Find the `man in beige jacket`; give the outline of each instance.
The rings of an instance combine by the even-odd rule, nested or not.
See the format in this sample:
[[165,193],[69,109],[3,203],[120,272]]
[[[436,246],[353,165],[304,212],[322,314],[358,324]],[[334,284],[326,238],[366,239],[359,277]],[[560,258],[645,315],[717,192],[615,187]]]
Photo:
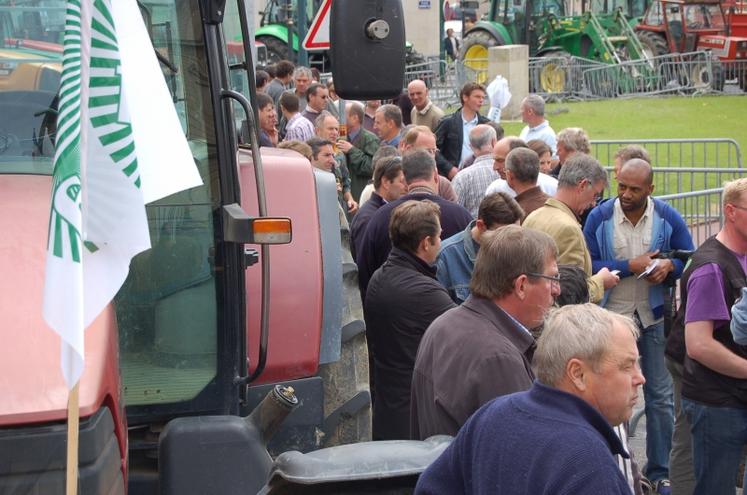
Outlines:
[[597,199],[603,191],[607,182],[607,175],[596,159],[588,155],[579,153],[568,159],[562,168],[558,180],[558,188],[555,196],[548,199],[544,206],[531,213],[522,224],[524,227],[536,229],[548,233],[555,241],[559,251],[558,264],[579,266],[586,272],[591,302],[599,302],[603,297],[605,290],[615,286],[619,281],[619,277],[605,268],[592,275],[592,264],[579,219],[581,214],[587,209],[595,205]]

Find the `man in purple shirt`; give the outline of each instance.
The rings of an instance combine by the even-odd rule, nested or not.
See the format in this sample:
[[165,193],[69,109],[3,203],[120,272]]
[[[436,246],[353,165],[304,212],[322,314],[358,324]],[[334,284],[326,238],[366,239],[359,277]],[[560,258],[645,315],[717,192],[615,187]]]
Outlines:
[[[731,307],[739,297],[741,289],[747,285],[747,177],[726,183],[723,194],[724,225],[717,235],[708,239],[695,251],[681,280],[681,306],[667,342],[668,365],[675,381],[681,380],[682,407],[687,421],[676,421],[673,442],[672,465],[687,457],[687,435],[681,431],[689,425],[692,441],[692,465],[695,479],[694,493],[720,495],[734,492],[742,451],[747,442],[747,348],[736,344],[730,331]],[[678,483],[687,481],[686,471],[678,480],[678,473],[670,472],[673,489],[680,493],[682,488]]]

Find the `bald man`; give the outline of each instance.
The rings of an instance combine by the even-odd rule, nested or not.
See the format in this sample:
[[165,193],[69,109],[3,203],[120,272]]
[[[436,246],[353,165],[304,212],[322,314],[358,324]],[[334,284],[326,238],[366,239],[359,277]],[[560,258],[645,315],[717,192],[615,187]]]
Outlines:
[[641,356],[641,365],[646,382],[644,386],[646,425],[647,463],[642,473],[656,485],[669,485],[669,456],[674,423],[673,382],[665,365],[664,350],[666,341],[663,316],[665,311],[664,295],[674,282],[681,276],[684,266],[680,260],[654,258],[659,253],[676,249],[687,250],[694,249],[688,227],[678,212],[667,203],[651,196],[654,190],[652,166],[644,159],[631,159],[622,166],[618,175],[618,197],[613,201],[606,201],[592,210],[584,227],[584,233],[592,260],[592,271],[596,272],[603,268],[619,271],[620,282],[608,291],[601,303],[608,310],[635,319],[640,331],[638,345]]
[[440,120],[444,115],[444,111],[435,105],[430,99],[428,95],[428,89],[424,81],[417,79],[409,83],[407,88],[409,97],[413,105],[411,112],[411,123],[414,125],[422,125],[427,127],[434,132]]

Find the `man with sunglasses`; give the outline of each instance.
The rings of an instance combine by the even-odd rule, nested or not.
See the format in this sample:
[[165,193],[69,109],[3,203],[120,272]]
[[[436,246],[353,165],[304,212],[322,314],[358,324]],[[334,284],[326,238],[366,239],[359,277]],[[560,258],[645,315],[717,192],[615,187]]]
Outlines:
[[671,284],[681,276],[685,263],[676,259],[655,259],[656,254],[676,249],[693,250],[693,243],[687,225],[679,213],[667,203],[651,196],[654,190],[652,166],[644,159],[631,159],[622,166],[618,174],[618,195],[616,199],[602,203],[591,211],[583,230],[592,260],[592,270],[598,270],[604,267],[619,271],[620,283],[606,294],[601,304],[607,309],[631,318],[638,324],[640,334],[638,341],[642,369],[646,382],[643,387],[645,400],[647,463],[642,473],[654,484],[656,493],[669,494],[669,460],[674,422],[673,382],[664,361],[665,334],[664,321],[666,281]]
[[524,227],[540,230],[550,235],[558,246],[559,252],[558,263],[579,266],[586,272],[591,302],[598,302],[602,300],[605,290],[614,287],[620,278],[605,267],[593,274],[591,258],[580,223],[580,217],[583,212],[594,205],[607,184],[607,174],[596,159],[586,154],[578,153],[569,159],[562,169],[558,181],[558,188],[556,194],[545,202],[545,205],[531,213],[523,222]]
[[557,246],[547,234],[513,225],[507,225],[493,232],[486,232],[482,237],[470,284],[471,294],[463,304],[448,311],[432,322],[423,336],[417,353],[411,390],[410,434],[413,439],[424,439],[437,434],[455,435],[471,414],[484,404],[497,397],[529,389],[535,377],[530,364],[536,343],[529,329],[538,327],[560,291],[557,262]]

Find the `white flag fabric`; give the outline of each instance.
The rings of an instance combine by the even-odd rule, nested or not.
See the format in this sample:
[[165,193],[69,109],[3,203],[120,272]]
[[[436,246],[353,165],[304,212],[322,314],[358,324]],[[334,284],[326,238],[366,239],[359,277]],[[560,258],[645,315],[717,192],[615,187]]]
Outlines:
[[[161,156],[148,156],[153,144],[141,145],[134,127],[133,109],[143,109],[131,103],[138,94],[125,90],[126,72],[139,69],[125,66],[120,57],[118,33],[130,30],[134,21],[140,24],[140,34],[148,38],[139,16],[122,21],[115,17],[109,0],[68,0],[66,18],[53,185],[45,282],[43,315],[49,325],[62,339],[61,364],[63,376],[70,389],[78,382],[84,367],[84,331],[113,298],[127,277],[131,257],[151,247],[144,203],[202,183],[168,95],[164,111],[171,129],[162,128],[150,138],[158,139],[162,148],[175,150],[175,155],[169,155],[169,166],[158,167]],[[166,92],[165,82],[155,62],[158,78],[148,77]],[[139,53],[140,57],[156,59],[148,40],[149,51]],[[177,138],[176,142],[165,142],[164,135]],[[117,0],[135,6],[135,0]],[[151,107],[148,118],[155,118]]]

